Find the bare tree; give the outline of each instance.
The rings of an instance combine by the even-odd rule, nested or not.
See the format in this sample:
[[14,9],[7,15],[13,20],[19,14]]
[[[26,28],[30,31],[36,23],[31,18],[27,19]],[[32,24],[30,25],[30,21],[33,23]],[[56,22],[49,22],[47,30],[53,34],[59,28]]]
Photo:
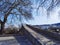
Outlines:
[[[32,15],[31,15],[31,1],[30,0],[12,0],[12,1],[11,0],[2,0],[0,1],[0,24],[1,24],[1,30],[0,31],[1,34],[4,29],[4,26],[7,21],[8,17],[11,13],[14,18],[13,14],[17,17],[17,15],[21,16],[21,15],[25,17],[25,19],[31,19],[32,18]],[[3,16],[3,21],[1,17]],[[17,12],[15,10],[17,10]],[[19,12],[19,14],[17,12]],[[16,9],[14,10],[14,9]],[[22,20],[22,19],[21,19]]]

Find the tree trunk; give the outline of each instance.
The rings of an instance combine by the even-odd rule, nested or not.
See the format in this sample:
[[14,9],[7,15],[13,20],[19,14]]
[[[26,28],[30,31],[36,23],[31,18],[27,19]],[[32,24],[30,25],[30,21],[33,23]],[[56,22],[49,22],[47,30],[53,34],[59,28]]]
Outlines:
[[2,34],[4,29],[4,23],[2,23],[1,26],[0,34]]

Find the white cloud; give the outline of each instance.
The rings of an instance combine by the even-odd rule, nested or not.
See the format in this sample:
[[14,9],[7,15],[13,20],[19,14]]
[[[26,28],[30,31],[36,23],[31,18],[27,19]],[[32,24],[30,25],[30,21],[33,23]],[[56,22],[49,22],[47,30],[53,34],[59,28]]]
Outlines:
[[38,15],[35,8],[33,11],[33,13],[34,19],[29,21],[30,22],[24,22],[26,23],[34,25],[37,25],[48,24],[56,23],[60,22],[59,17],[59,15],[60,7],[56,7],[50,12],[50,16],[51,17],[47,18],[47,12],[45,8],[44,7],[40,7],[38,11]]

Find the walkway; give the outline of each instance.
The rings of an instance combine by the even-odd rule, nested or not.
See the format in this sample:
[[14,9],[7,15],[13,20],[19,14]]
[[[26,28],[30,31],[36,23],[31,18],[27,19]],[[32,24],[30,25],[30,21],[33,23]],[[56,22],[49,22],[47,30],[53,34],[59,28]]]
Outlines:
[[28,40],[26,37],[22,36],[9,36],[7,37],[0,37],[0,45],[32,45]]
[[49,39],[46,37],[34,31],[29,27],[25,25],[24,24],[25,29],[29,32],[32,34],[30,35],[32,35],[41,43],[43,44],[41,45],[60,45],[60,43],[55,43],[57,42],[50,40],[52,39]]

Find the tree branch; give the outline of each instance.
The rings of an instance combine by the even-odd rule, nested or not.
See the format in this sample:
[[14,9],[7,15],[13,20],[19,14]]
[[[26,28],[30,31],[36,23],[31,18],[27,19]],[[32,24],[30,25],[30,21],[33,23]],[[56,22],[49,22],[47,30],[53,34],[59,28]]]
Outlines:
[[37,11],[41,5],[46,1],[48,0],[45,0],[38,6]]
[[13,9],[18,5],[20,4],[16,2],[14,2],[10,8],[9,8],[4,17],[4,24],[7,20],[7,18]]

